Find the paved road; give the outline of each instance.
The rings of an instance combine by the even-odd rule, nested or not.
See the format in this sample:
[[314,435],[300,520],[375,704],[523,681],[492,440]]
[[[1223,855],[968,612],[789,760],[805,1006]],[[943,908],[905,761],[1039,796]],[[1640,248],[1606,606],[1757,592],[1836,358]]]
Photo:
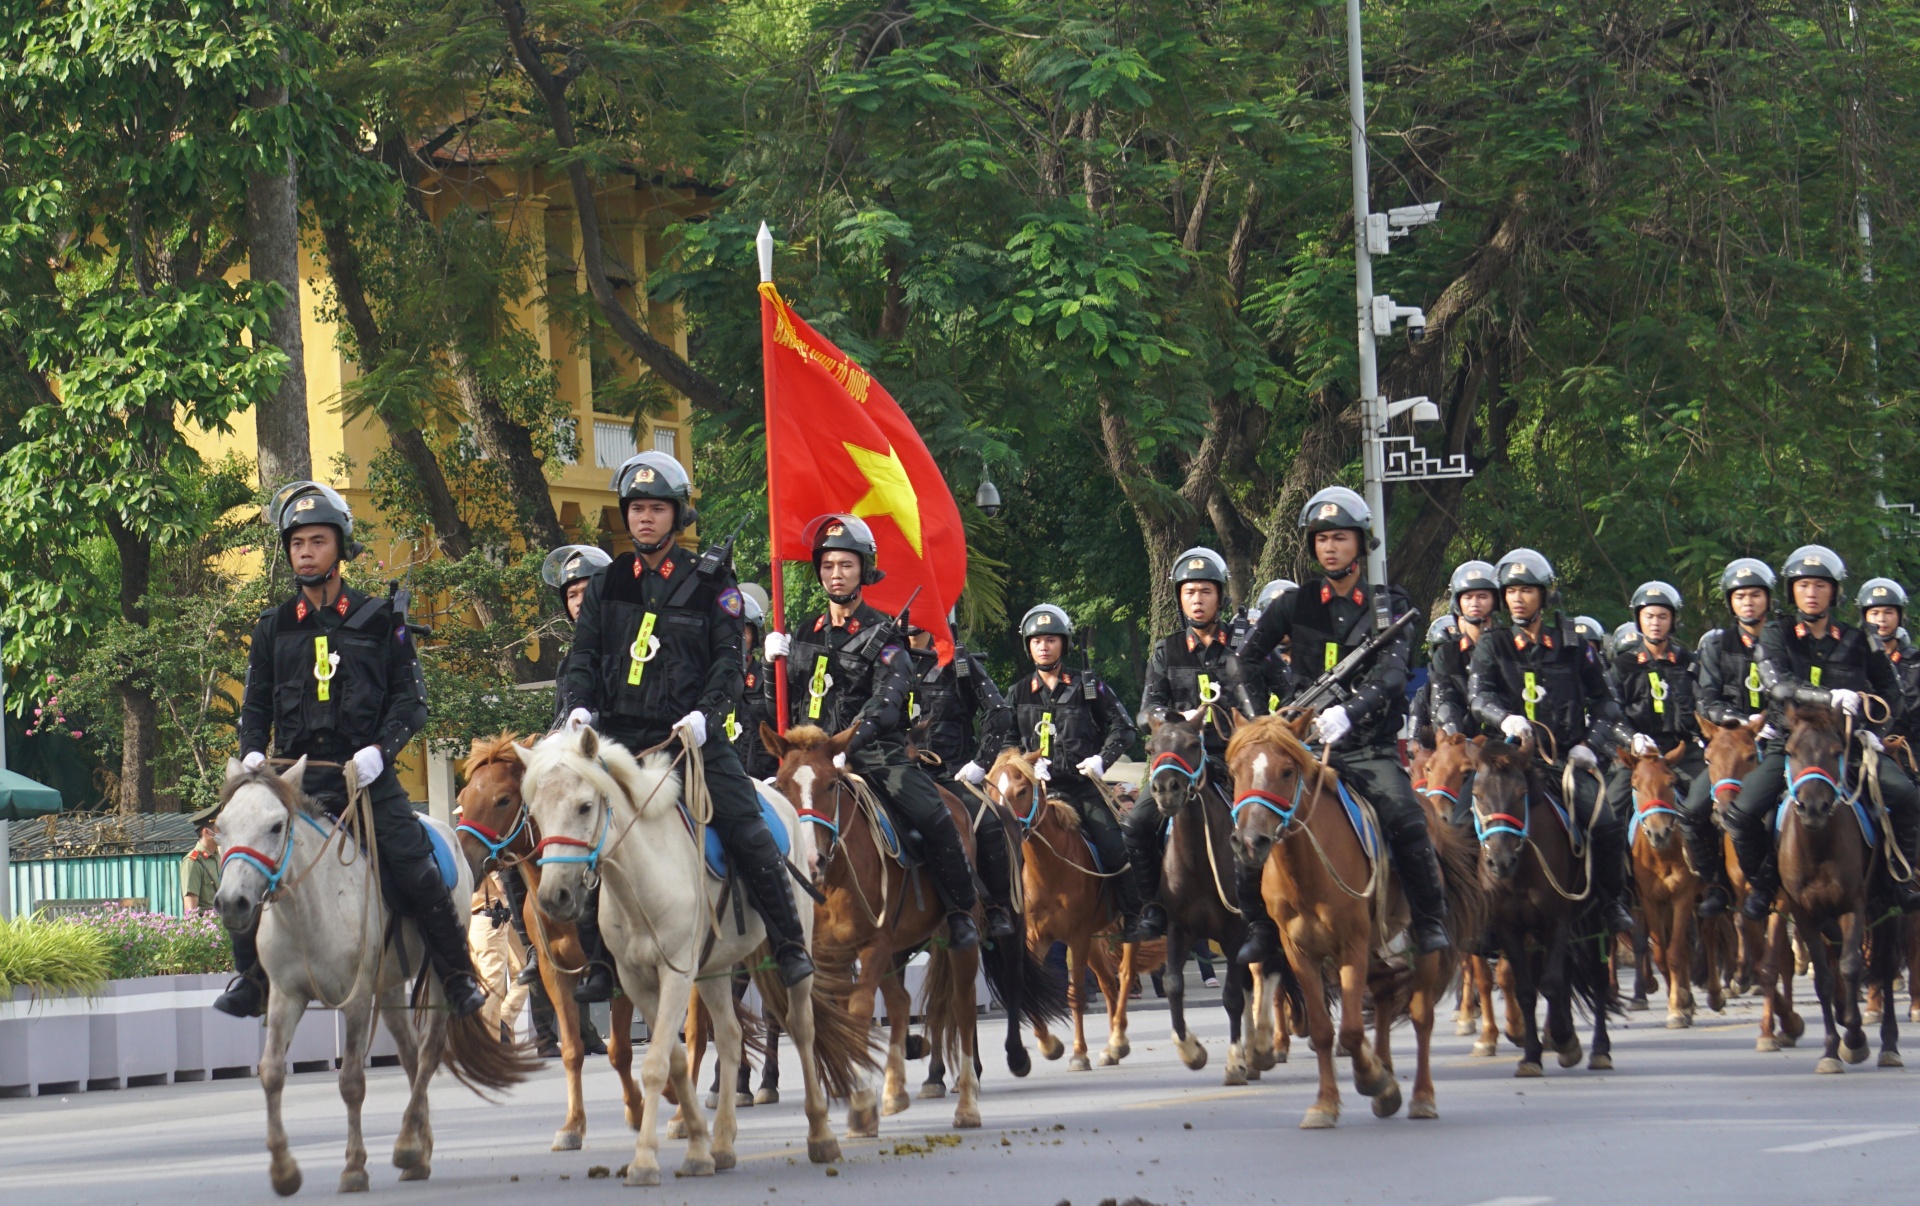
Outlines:
[[[408,1203],[633,1202],[684,1204],[897,1202],[914,1206],[1049,1206],[1136,1195],[1157,1203],[1435,1203],[1444,1206],[1544,1206],[1548,1203],[1787,1202],[1841,1194],[1849,1200],[1913,1201],[1920,1193],[1920,1097],[1910,1073],[1861,1065],[1840,1076],[1814,1076],[1817,1045],[1764,1055],[1753,1052],[1755,1008],[1743,1002],[1687,1031],[1665,1031],[1660,1001],[1616,1032],[1614,1072],[1549,1069],[1545,1080],[1514,1080],[1512,1052],[1476,1060],[1445,1018],[1436,1056],[1441,1121],[1376,1120],[1351,1092],[1339,1130],[1307,1133],[1296,1127],[1313,1094],[1310,1052],[1245,1088],[1220,1087],[1225,1017],[1210,1005],[1196,1014],[1213,1061],[1197,1074],[1179,1065],[1167,1040],[1165,1008],[1150,999],[1135,1011],[1135,1053],[1123,1067],[1070,1074],[1063,1063],[1042,1063],[1023,1081],[989,1066],[980,1131],[948,1131],[951,1103],[916,1101],[909,1113],[884,1120],[882,1140],[849,1141],[837,1177],[806,1163],[798,1101],[742,1111],[741,1166],[710,1180],[673,1180],[647,1191],[587,1177],[590,1166],[621,1167],[632,1152],[603,1063],[589,1074],[590,1131],[582,1153],[545,1150],[561,1114],[562,1077],[554,1066],[501,1105],[487,1105],[444,1077],[436,1086],[434,1175],[430,1183],[401,1185],[381,1158],[392,1142],[404,1085],[396,1069],[371,1074],[366,1112],[375,1196]],[[250,1079],[0,1102],[0,1202],[21,1204],[239,1203],[269,1201],[258,1085]],[[310,1195],[331,1195],[345,1139],[341,1107],[330,1075],[308,1073],[290,1079],[287,1118]],[[677,1165],[682,1145],[664,1142],[662,1165]],[[923,1150],[929,1133],[960,1142]]]

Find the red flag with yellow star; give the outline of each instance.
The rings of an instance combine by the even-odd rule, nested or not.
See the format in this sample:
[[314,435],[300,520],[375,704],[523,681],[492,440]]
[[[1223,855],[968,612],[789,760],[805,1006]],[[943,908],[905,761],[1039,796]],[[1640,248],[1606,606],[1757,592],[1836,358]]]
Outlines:
[[923,589],[913,605],[912,623],[931,632],[943,663],[952,658],[953,642],[945,618],[964,587],[967,570],[966,538],[958,507],[938,467],[910,420],[884,387],[790,309],[771,283],[761,284],[770,517],[775,560],[811,561],[811,550],[802,530],[809,521],[826,513],[848,513],[865,520],[874,535],[885,580],[864,590],[865,599],[881,611],[897,613],[918,586]]

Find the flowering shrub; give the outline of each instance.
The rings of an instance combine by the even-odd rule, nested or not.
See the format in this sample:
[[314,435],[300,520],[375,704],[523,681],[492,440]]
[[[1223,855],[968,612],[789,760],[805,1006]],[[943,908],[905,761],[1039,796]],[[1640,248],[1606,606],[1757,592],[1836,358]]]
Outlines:
[[92,931],[104,940],[108,953],[109,979],[127,979],[147,976],[214,973],[232,970],[232,961],[227,933],[215,914],[202,912],[181,918],[123,908],[108,908],[80,914],[66,922]]

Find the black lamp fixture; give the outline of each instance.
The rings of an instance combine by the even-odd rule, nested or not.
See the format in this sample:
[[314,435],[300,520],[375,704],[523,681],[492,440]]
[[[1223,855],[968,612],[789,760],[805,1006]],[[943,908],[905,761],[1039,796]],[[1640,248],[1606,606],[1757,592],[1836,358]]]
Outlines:
[[1002,503],[1001,493],[989,475],[985,471],[983,462],[983,475],[976,492],[975,501],[978,508],[989,518],[995,517],[1001,509]]

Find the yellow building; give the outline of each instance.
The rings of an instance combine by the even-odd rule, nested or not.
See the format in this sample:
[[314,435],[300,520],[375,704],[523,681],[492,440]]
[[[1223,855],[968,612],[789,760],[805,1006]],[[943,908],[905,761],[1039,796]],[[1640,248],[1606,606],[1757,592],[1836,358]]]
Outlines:
[[[464,206],[488,214],[518,238],[544,243],[546,269],[514,316],[552,365],[577,436],[578,453],[572,464],[546,466],[551,495],[560,523],[567,531],[595,531],[608,551],[619,551],[614,538],[623,530],[608,483],[613,469],[641,448],[659,449],[691,464],[690,415],[686,400],[677,396],[674,411],[647,420],[637,441],[632,418],[595,411],[592,356],[563,325],[548,321],[547,290],[587,295],[577,214],[567,180],[476,161],[444,160],[438,176],[420,188],[436,221]],[[397,566],[422,552],[383,535],[388,529],[367,490],[366,469],[388,442],[384,425],[370,413],[349,419],[339,407],[342,390],[357,377],[356,364],[341,352],[336,324],[323,318],[331,293],[326,266],[309,245],[300,257],[304,352],[311,459],[315,478],[341,491],[360,518],[375,529],[362,562]],[[630,267],[632,278],[615,282],[624,303],[662,343],[686,355],[686,337],[678,306],[648,303],[644,285],[666,227],[704,206],[693,190],[652,186],[625,176],[605,184],[597,198],[610,272]],[[249,411],[235,418],[231,433],[197,439],[198,450],[211,459],[235,451],[251,458],[256,448],[255,416]],[[427,783],[422,767],[398,768],[416,801],[431,795],[439,812],[446,782]],[[645,371],[618,345],[610,352],[616,372],[634,376]],[[359,577],[372,582],[379,572],[370,566]]]

